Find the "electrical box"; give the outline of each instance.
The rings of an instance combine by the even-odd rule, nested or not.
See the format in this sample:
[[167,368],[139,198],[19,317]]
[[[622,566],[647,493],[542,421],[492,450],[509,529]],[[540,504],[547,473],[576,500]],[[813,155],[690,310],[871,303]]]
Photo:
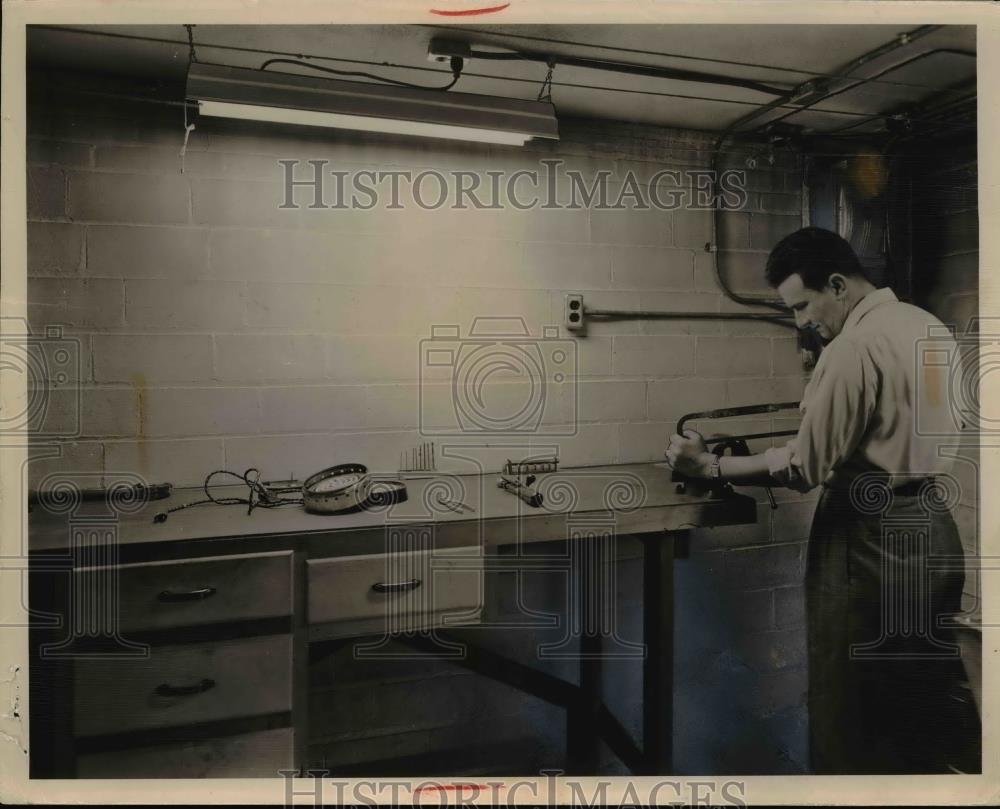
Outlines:
[[567,293],[565,297],[564,308],[564,325],[566,329],[577,331],[584,329],[584,307],[582,294],[571,293]]

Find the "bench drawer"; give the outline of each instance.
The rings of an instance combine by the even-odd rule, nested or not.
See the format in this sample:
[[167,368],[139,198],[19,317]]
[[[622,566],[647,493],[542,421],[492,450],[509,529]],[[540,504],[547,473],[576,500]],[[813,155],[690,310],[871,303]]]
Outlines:
[[102,567],[77,568],[74,572],[74,587],[78,600],[84,604],[95,603],[88,593],[114,610],[114,601],[108,601],[117,581],[119,626],[122,632],[160,629],[285,616],[292,613],[292,552],[282,552],[202,558],[190,560],[119,565],[117,569]]
[[293,770],[293,748],[294,732],[291,727],[199,740],[80,755],[77,759],[77,778],[201,778],[278,777],[279,770]]
[[291,710],[292,643],[290,635],[274,635],[255,638],[150,648],[148,658],[103,657],[75,660],[74,695],[74,732],[76,736],[91,736],[285,712]]
[[330,624],[323,636],[330,636],[416,630],[443,622],[447,625],[478,622],[483,603],[483,558],[478,545],[429,551],[416,551],[307,560],[308,602],[309,625]]

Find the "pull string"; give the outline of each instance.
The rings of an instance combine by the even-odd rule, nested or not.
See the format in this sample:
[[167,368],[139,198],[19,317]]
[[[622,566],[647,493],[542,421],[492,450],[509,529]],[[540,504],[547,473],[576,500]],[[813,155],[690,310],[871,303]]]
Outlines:
[[541,101],[547,101],[551,103],[552,99],[552,81],[555,64],[551,59],[548,63],[548,70],[541,86],[536,100]]
[[[185,157],[190,135],[195,128],[194,123],[188,124],[187,108],[187,104],[185,100],[184,107],[184,136],[182,145],[179,154],[181,162],[180,172],[185,174]],[[185,28],[187,33],[189,48],[189,67],[198,61],[194,43],[193,29],[193,25],[189,24],[185,24]]]

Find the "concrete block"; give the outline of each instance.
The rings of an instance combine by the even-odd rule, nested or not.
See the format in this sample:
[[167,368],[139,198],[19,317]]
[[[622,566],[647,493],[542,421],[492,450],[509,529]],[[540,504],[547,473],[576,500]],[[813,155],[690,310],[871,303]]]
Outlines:
[[[175,486],[200,486],[209,472],[224,468],[221,438],[202,439],[162,440],[146,440],[105,443],[106,459],[105,465],[108,473],[125,472],[139,475],[151,483],[169,482]],[[237,471],[242,472],[244,467]]]
[[785,193],[774,193],[762,192],[757,195],[761,210],[770,213],[783,214],[801,216],[801,198],[799,194]]
[[119,278],[164,278],[173,280],[206,277],[208,273],[208,249],[209,231],[205,229],[178,227],[154,227],[119,225],[90,225],[87,229],[88,237],[86,274]]
[[586,290],[595,289],[609,289],[612,285],[612,251],[610,247],[589,245],[584,241],[580,244],[535,242],[523,244],[519,261],[512,262],[496,280],[503,282],[502,286],[541,289]]
[[28,137],[27,146],[27,164],[32,165],[48,165],[63,168],[90,168],[93,164],[93,158],[94,146],[84,143],[77,143]]
[[231,383],[263,384],[275,382],[318,381],[323,378],[323,340],[308,334],[220,334],[215,336],[215,365],[217,377],[220,381]]
[[171,382],[195,383],[211,381],[213,377],[212,337],[208,335],[162,335],[98,334],[93,336],[94,376],[97,382],[127,382],[143,388],[152,383]]
[[760,545],[771,542],[771,522],[770,509],[765,506],[758,506],[756,522],[747,525],[723,526],[708,528],[692,529],[691,536],[692,545],[704,550]]
[[764,717],[769,717],[788,710],[800,710],[805,708],[808,689],[808,675],[806,667],[798,667],[778,671],[759,676],[756,681],[754,692],[754,706],[756,713]]
[[[576,340],[578,375],[582,377],[605,376],[611,375],[612,371],[613,341],[611,337],[588,337]],[[563,329],[560,334],[570,339],[568,334]]]
[[182,388],[149,388],[142,391],[141,429],[143,437],[177,437],[218,436],[260,432],[262,425],[259,391],[255,388],[223,388],[219,387],[201,388],[186,387]]
[[[661,289],[690,291],[693,287],[693,253],[688,250],[642,246],[615,245],[612,250],[612,265],[611,286],[616,289],[643,290],[652,290]],[[578,288],[566,284],[567,288]]]
[[619,445],[617,424],[585,424],[579,426],[575,435],[569,436],[547,436],[543,434],[532,435],[529,440],[533,451],[548,453],[548,447],[555,446],[561,465],[567,467],[612,464],[618,460]]
[[596,421],[602,422],[637,421],[644,421],[646,417],[646,383],[625,381],[578,381],[576,390],[579,418],[581,422]]
[[28,319],[33,329],[43,330],[46,325],[64,324],[73,329],[92,329],[120,327],[124,321],[124,289],[121,281],[109,279],[34,278],[28,278]]
[[[339,336],[326,339],[326,375],[328,379],[339,382],[415,381],[421,377],[421,362],[419,341],[413,337],[386,337],[372,336],[360,337]],[[445,369],[428,369],[423,378],[439,381],[443,378],[450,378],[450,373]],[[446,375],[436,374],[435,370],[441,370]]]
[[591,240],[591,212],[585,208],[574,209],[570,208],[546,209],[537,208],[525,212],[521,219],[521,237],[526,242],[551,242],[577,244],[586,243]]
[[179,329],[195,331],[213,331],[236,330],[242,327],[244,320],[244,292],[241,284],[221,281],[174,279],[129,279],[124,282],[126,295],[126,319],[129,327],[138,330],[145,329],[156,330]]
[[96,169],[103,171],[116,171],[140,174],[158,174],[177,175],[181,174],[206,175],[221,175],[225,172],[223,155],[215,152],[201,151],[192,148],[189,139],[189,147],[182,158],[176,145],[165,146],[135,145],[126,146],[118,145],[101,145],[96,147],[95,156]]
[[703,251],[705,246],[712,238],[712,220],[713,212],[709,210],[699,210],[684,209],[673,212],[674,224],[674,234],[673,245],[678,248],[688,248],[698,251]]
[[85,437],[133,437],[137,434],[138,422],[138,396],[134,390],[118,388],[65,388],[55,390],[37,391],[37,395],[46,395],[46,406],[39,410],[38,418],[28,427],[32,430],[61,436]]
[[[369,391],[363,386],[351,386],[309,385],[290,387],[268,387],[261,389],[261,431],[265,433],[301,433],[315,431],[327,432],[339,430],[354,429],[370,426],[368,407]],[[380,426],[394,426],[389,423]]]
[[757,633],[774,629],[774,614],[773,591],[769,589],[737,591],[725,594],[724,599],[728,620],[743,633]]
[[668,445],[670,436],[675,430],[675,424],[663,421],[624,423],[619,425],[619,440],[618,454],[620,463],[659,463],[665,461],[664,454]]
[[776,337],[771,340],[771,374],[776,377],[785,376],[794,376],[804,372],[802,357],[796,337]]
[[29,166],[27,173],[27,215],[30,220],[42,220],[65,219],[67,215],[66,199],[67,189],[66,173],[61,169],[56,168]]
[[188,223],[190,206],[188,180],[182,176],[71,172],[69,176],[68,215],[76,221],[149,223],[153,224]]
[[645,210],[635,209],[595,209],[590,210],[590,238],[594,244],[614,244],[637,245],[668,246],[672,244],[673,212],[650,208]]
[[[639,303],[637,307],[657,311],[685,313],[718,312],[720,297],[715,294],[701,292],[659,291],[638,292]],[[690,334],[695,335],[720,333],[720,322],[713,319],[699,319],[687,318],[683,317],[663,319],[651,319],[638,321],[642,333],[651,335],[670,334]]]
[[86,228],[72,224],[45,222],[29,222],[27,226],[27,271],[29,276],[71,276],[80,274],[86,261],[85,248]]
[[735,376],[765,376],[770,370],[769,342],[766,338],[754,337],[735,339],[725,337],[699,336],[697,341],[696,367],[698,376],[729,378]]
[[730,584],[752,589],[784,585],[795,585],[800,583],[802,567],[802,547],[800,543],[787,543],[783,542],[761,547],[739,548],[727,551],[727,579]]
[[720,250],[739,250],[746,249],[751,246],[750,235],[750,223],[751,215],[745,212],[724,211],[720,217],[719,230],[716,234],[715,246]]
[[[454,404],[452,400],[452,390],[450,385],[425,386],[421,397],[421,387],[414,385],[375,384],[359,388],[363,393],[358,419],[367,427],[374,429],[415,429],[419,427],[440,427],[453,424],[455,420]],[[437,400],[443,403],[439,409],[433,406]]]
[[[201,225],[247,227],[266,227],[296,229],[301,221],[301,210],[279,208],[283,201],[284,188],[273,183],[243,182],[221,179],[192,178],[191,185],[193,223]],[[323,210],[333,222],[334,215],[346,212]]]
[[774,590],[776,624],[778,628],[796,628],[805,626],[806,618],[806,606],[804,588],[800,586],[794,587],[779,587]]
[[[319,232],[288,231],[265,229],[229,229],[209,231],[211,275],[222,279],[272,281],[279,279],[284,283],[315,282],[356,283],[363,277],[363,270],[370,269],[377,274],[378,266],[372,254],[363,255],[357,244],[360,239],[345,240],[333,234]],[[365,246],[374,247],[369,241],[364,241]],[[371,283],[378,283],[373,277]]]
[[80,441],[71,441],[58,443],[58,455],[52,456],[53,448],[48,446],[29,449],[28,474],[28,488],[37,490],[50,488],[56,479],[61,481],[67,478],[85,488],[92,488],[99,485],[104,471],[104,446],[98,442]]
[[801,228],[802,220],[800,215],[752,214],[750,225],[750,245],[756,249],[770,250],[785,236]]
[[[723,250],[718,253],[717,257],[723,280],[733,292],[765,297],[774,300],[780,300],[777,292],[768,286],[765,275],[765,268],[768,255],[766,252],[757,252],[734,250]],[[767,310],[756,306],[751,311],[767,312]],[[715,278],[714,268],[710,274]],[[741,306],[745,310],[749,307]]]
[[704,379],[696,377],[663,382],[655,381],[648,382],[648,395],[647,408],[650,418],[657,419],[676,420],[684,414],[720,408],[725,404],[726,381],[722,379]]
[[736,406],[768,403],[800,401],[805,385],[804,375],[800,377],[787,377],[748,379],[731,379],[727,381],[726,400],[727,406]]
[[[123,143],[135,141],[138,130],[137,121],[111,116],[97,116],[83,112],[71,115],[58,114],[54,109],[45,134],[52,139],[81,142],[92,144],[114,142]],[[179,128],[174,130],[175,137]]]
[[807,653],[805,629],[783,629],[744,635],[739,642],[740,650],[750,666],[759,673],[763,673],[801,667],[806,664]]
[[614,336],[613,369],[615,376],[640,376],[657,378],[690,376],[694,371],[694,360],[695,338],[679,336]]
[[365,465],[372,471],[379,473],[395,473],[399,466],[399,454],[401,449],[417,446],[424,439],[414,431],[404,431],[395,430],[387,432],[374,432],[339,434],[332,436],[326,460],[321,466],[316,467],[313,471],[342,461],[329,459],[347,458]]

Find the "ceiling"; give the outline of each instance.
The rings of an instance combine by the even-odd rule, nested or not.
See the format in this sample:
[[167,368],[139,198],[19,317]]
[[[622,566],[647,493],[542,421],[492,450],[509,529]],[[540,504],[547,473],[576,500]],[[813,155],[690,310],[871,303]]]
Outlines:
[[[512,49],[684,69],[743,78],[789,89],[816,74],[829,74],[916,26],[882,25],[771,25],[538,25],[478,26],[370,25],[196,26],[193,30],[198,61],[257,68],[271,56],[290,55],[316,58],[317,64],[342,70],[362,71],[429,86],[446,84],[451,76],[447,68],[427,60],[430,38],[440,36],[471,43],[476,50]],[[627,121],[718,132],[773,97],[758,90],[557,65],[554,72],[552,98],[560,115]],[[188,65],[187,31],[182,25],[140,26],[76,26],[68,28],[29,27],[29,67],[51,67],[182,82]],[[934,53],[870,83],[839,94],[791,117],[789,121],[817,131],[827,131],[942,94],[958,96],[957,87],[975,81],[975,60],[959,53]],[[489,61],[468,60],[456,91],[529,99],[536,98],[547,67],[537,62]],[[834,79],[833,89],[842,88],[920,53],[940,49],[975,50],[975,26],[946,26],[851,72],[852,79]],[[276,70],[324,75],[284,64]]]

